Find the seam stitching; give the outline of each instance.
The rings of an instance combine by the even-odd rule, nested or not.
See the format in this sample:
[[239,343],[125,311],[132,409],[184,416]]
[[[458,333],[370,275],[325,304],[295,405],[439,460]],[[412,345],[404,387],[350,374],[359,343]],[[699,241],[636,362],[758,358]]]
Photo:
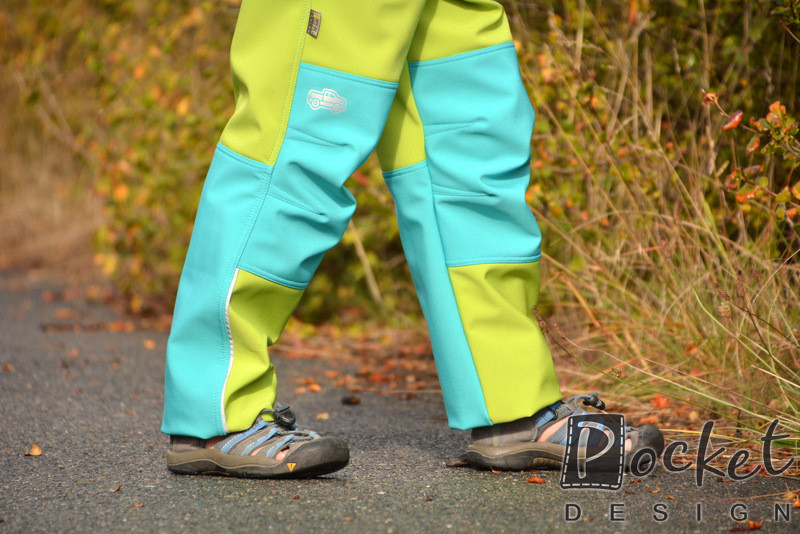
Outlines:
[[490,194],[485,192],[464,190],[436,184],[433,184],[432,189],[433,194],[439,196],[453,196],[476,197],[494,197],[497,195]]
[[463,53],[443,58],[413,62],[408,63],[410,69],[424,68],[424,67],[441,65],[466,60],[495,52],[501,50],[514,47],[513,41],[495,45],[482,49]]
[[[299,37],[296,44],[289,85],[287,89],[282,108],[282,112],[280,124],[280,133],[274,144],[267,162],[275,162],[285,137],[287,128],[299,71],[301,65],[302,53],[306,33],[307,21],[305,17],[301,16],[301,23],[299,27]],[[304,8],[303,13],[308,13],[311,6],[311,0],[304,1]]]
[[271,165],[251,159],[236,152],[219,142],[217,146],[227,155],[239,162],[250,167],[260,171],[264,171],[272,168]]
[[321,74],[346,80],[374,86],[385,89],[395,89],[398,87],[398,83],[385,81],[347,73],[339,72],[323,67],[304,62],[301,63],[301,68],[306,68],[317,72]]
[[239,266],[241,270],[275,283],[293,289],[304,289],[309,285],[306,283],[287,279],[283,277],[270,272],[262,268],[240,261]]
[[291,127],[287,128],[287,136],[292,139],[299,142],[332,148],[341,149],[342,146],[301,131]]
[[268,195],[272,197],[307,211],[316,215],[322,215],[322,213],[317,211],[291,194],[273,184],[269,191]]
[[541,254],[527,257],[499,257],[495,256],[479,257],[470,258],[456,261],[447,261],[446,263],[448,267],[462,267],[483,264],[498,263],[511,264],[534,263],[540,261],[541,257]]
[[392,170],[383,172],[384,180],[388,180],[408,174],[412,173],[426,165],[427,161],[428,160],[424,160],[418,163]]
[[[430,125],[431,126],[426,132],[426,137],[430,137],[441,134],[456,131],[463,130],[480,123],[477,120],[472,122],[452,123],[445,123]],[[435,126],[446,126],[452,126],[444,129],[436,129]]]

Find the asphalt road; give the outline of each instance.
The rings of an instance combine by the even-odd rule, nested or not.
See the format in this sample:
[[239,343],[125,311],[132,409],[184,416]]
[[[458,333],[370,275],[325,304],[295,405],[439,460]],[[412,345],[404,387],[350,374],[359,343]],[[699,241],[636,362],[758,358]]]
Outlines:
[[[302,426],[347,439],[351,447],[351,464],[339,473],[314,479],[266,481],[172,475],[166,468],[164,453],[168,439],[159,433],[163,387],[165,334],[147,331],[112,332],[105,329],[70,331],[70,324],[99,325],[121,319],[106,308],[78,301],[60,302],[41,298],[46,285],[12,284],[0,274],[0,532],[175,532],[179,531],[372,532],[569,532],[590,529],[603,532],[709,532],[748,531],[747,521],[735,521],[730,514],[760,522],[763,532],[800,532],[800,509],[788,508],[791,519],[775,521],[775,505],[788,509],[783,494],[800,486],[797,479],[760,476],[742,484],[709,477],[701,489],[695,485],[694,473],[672,474],[661,469],[639,482],[626,478],[621,491],[561,490],[557,472],[497,473],[445,466],[446,459],[461,456],[468,441],[464,433],[448,429],[440,395],[425,394],[409,400],[361,392],[359,405],[345,405],[340,401],[348,392],[326,384],[320,393],[293,394],[291,378],[320,375],[349,363],[332,360],[275,358],[281,378],[280,398],[294,407]],[[41,447],[41,456],[26,456],[33,443]],[[575,522],[564,519],[568,503],[570,515],[582,514]],[[544,484],[526,482],[533,474],[545,480]],[[329,420],[316,420],[320,412],[328,412]],[[696,518],[698,503],[702,506],[702,520]]]

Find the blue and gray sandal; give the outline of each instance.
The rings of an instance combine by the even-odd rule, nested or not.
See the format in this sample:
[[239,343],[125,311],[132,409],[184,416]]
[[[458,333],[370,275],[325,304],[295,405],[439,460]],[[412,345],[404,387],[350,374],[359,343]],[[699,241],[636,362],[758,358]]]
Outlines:
[[[297,429],[294,413],[286,406],[278,406],[274,409],[263,410],[250,429],[225,436],[211,447],[206,449],[206,440],[185,436],[172,436],[167,456],[168,468],[175,473],[186,474],[222,475],[251,478],[291,478],[317,476],[334,472],[346,466],[349,460],[349,448],[342,439],[331,437],[322,437],[312,431]],[[266,421],[261,417],[269,413],[275,421]],[[282,460],[275,459],[281,451],[287,451]]]
[[[603,410],[605,406],[596,393],[574,396],[566,401],[559,401],[541,410],[532,416],[510,422],[472,429],[471,442],[467,449],[466,459],[472,465],[480,468],[506,470],[547,469],[561,469],[567,442],[567,424],[563,425],[545,441],[537,442],[536,439],[549,427],[574,414],[578,415],[588,413],[579,406],[577,402]],[[625,469],[630,470],[630,461],[638,451],[647,448],[654,450],[657,458],[664,449],[664,438],[659,430],[654,426],[625,427],[625,437],[631,439],[631,450],[625,452]],[[642,461],[650,461],[651,457],[643,454]],[[646,465],[638,465],[639,470],[645,469]]]

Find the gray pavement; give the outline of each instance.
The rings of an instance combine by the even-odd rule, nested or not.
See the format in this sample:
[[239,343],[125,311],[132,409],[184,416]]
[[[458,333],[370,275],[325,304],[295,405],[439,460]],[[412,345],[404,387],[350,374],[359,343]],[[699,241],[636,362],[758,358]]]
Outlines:
[[[774,521],[775,506],[787,506],[783,494],[800,486],[796,479],[758,477],[744,484],[709,478],[701,489],[695,486],[693,472],[672,475],[661,468],[640,483],[626,478],[621,491],[561,490],[556,472],[496,473],[444,466],[446,459],[461,455],[467,443],[465,433],[447,429],[440,395],[424,394],[410,400],[360,392],[361,404],[345,405],[340,401],[348,392],[325,383],[320,393],[294,394],[291,379],[319,374],[353,364],[337,360],[275,358],[282,381],[278,393],[297,411],[301,425],[347,439],[351,446],[351,465],[336,474],[315,479],[267,481],[175,476],[166,470],[164,453],[168,439],[159,433],[163,387],[165,334],[150,331],[116,332],[90,328],[70,332],[70,324],[97,325],[121,319],[106,308],[81,302],[46,302],[41,296],[47,285],[11,284],[0,272],[0,532],[175,532],[179,531],[372,532],[568,532],[590,529],[599,531],[700,532],[748,530],[748,525],[730,518],[734,503],[766,532],[800,532],[800,510],[789,507],[790,521]],[[565,521],[565,504],[581,509],[580,520]],[[42,447],[42,456],[25,456],[33,443]],[[526,482],[532,475],[545,479],[544,485]],[[610,506],[615,505],[620,521],[611,521]],[[702,521],[696,521],[696,504],[702,503]],[[314,419],[322,411],[331,415],[327,421]]]

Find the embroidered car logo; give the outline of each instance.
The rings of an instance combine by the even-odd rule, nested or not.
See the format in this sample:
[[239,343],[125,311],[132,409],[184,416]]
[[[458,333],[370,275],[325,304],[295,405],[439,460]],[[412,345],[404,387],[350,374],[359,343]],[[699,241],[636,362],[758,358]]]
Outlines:
[[343,112],[347,106],[347,102],[345,98],[341,96],[335,91],[331,89],[326,88],[320,91],[314,90],[310,90],[307,97],[307,102],[312,109],[316,110],[321,108],[325,108],[336,114]]

